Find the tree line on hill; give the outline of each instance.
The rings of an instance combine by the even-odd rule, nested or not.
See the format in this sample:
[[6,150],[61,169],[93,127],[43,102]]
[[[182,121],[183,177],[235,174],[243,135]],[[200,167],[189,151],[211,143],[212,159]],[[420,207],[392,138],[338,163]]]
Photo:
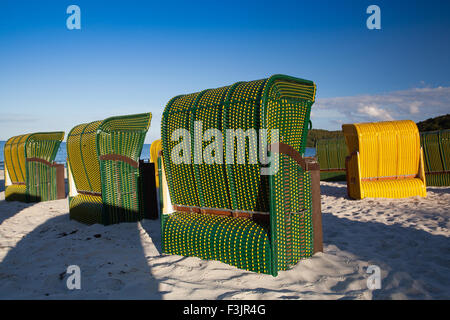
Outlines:
[[[450,114],[444,115],[428,119],[417,123],[418,128],[420,132],[450,129]],[[315,142],[320,139],[330,138],[334,138],[338,137],[343,136],[342,130],[330,131],[322,129],[312,129],[308,131],[307,142],[307,147],[315,147]]]

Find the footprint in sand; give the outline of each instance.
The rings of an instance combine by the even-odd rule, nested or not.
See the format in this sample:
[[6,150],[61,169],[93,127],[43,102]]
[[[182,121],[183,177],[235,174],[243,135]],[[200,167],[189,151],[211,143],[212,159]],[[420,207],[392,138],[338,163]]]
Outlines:
[[112,278],[108,279],[102,280],[97,283],[97,286],[101,289],[106,288],[104,289],[110,290],[117,291],[123,288],[124,287],[124,283],[121,280],[117,279]]

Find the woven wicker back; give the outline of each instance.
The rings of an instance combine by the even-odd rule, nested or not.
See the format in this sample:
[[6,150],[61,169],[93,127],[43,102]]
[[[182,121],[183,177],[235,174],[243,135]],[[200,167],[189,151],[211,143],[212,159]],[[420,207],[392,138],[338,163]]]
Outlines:
[[450,170],[450,130],[442,130],[440,133],[440,137],[443,162],[445,165],[444,171],[445,170],[447,171]]
[[26,144],[26,158],[37,158],[51,162],[55,159],[57,152],[59,148],[60,144],[64,138],[64,132],[51,132],[47,133],[35,133],[30,135]]
[[[233,164],[227,164],[227,180],[229,184],[229,192],[231,200],[232,209],[236,210],[253,211],[268,211],[268,181],[267,177],[261,177],[260,172],[261,167],[257,153],[258,149],[250,148],[250,139],[255,140],[255,137],[249,137],[248,142],[244,142],[244,147],[245,157],[242,161],[246,164],[240,164],[238,159],[239,153],[239,139],[232,139],[236,141],[228,141],[225,133],[225,145],[230,143],[234,146],[232,156],[228,155],[225,147],[224,158],[233,158]],[[242,130],[246,133],[248,129],[255,129],[256,135],[261,127],[261,98],[267,79],[240,83],[235,86],[227,98],[228,102],[224,105],[223,114],[223,130]],[[252,164],[251,158],[258,160],[255,164]]]
[[[238,145],[234,142],[234,164],[225,165],[227,155],[224,146],[222,164],[206,164],[201,158],[197,164],[194,158],[195,152],[195,141],[201,140],[200,153],[210,152],[212,139],[201,141],[205,133],[211,129],[217,129],[222,133],[223,141],[218,141],[222,146],[226,145],[227,129],[242,130],[255,129],[257,133],[263,126],[268,129],[279,129],[281,141],[294,147],[300,154],[304,153],[310,108],[314,100],[315,86],[309,82],[300,82],[296,79],[285,76],[275,76],[268,79],[246,82],[240,82],[230,86],[207,90],[197,93],[175,97],[168,104],[164,112],[162,123],[162,135],[165,169],[168,175],[168,181],[173,202],[180,205],[247,210],[268,211],[268,180],[260,175],[261,164],[249,164],[250,157],[259,159],[257,154],[249,154],[249,144],[245,144],[245,165],[238,164]],[[191,164],[182,163],[174,164],[170,158],[174,148],[181,140],[172,141],[173,132],[181,128],[189,132],[191,140],[187,142]],[[201,122],[202,128],[195,128],[195,124]],[[195,132],[201,137],[194,137]]]
[[97,137],[97,154],[100,160],[100,169],[102,185],[102,197],[109,221],[108,223],[118,223],[124,221],[132,221],[144,213],[140,212],[139,199],[139,168],[138,163],[147,131],[150,125],[151,117],[150,113],[136,115],[110,118],[103,121],[98,130]]
[[162,149],[162,143],[161,139],[156,139],[158,140],[153,141],[150,147],[150,162],[155,163],[157,163],[158,155],[158,154]]
[[395,121],[371,123],[364,123],[348,125],[343,125],[343,130],[347,143],[349,153],[359,151],[361,162],[361,178],[391,177],[415,175],[419,172],[420,144],[419,133],[416,125],[413,121],[407,120],[402,121]]
[[162,149],[162,140],[160,139],[153,141],[150,148],[150,162],[155,164],[155,176],[156,188],[159,188],[159,181],[158,166],[157,161],[158,163],[158,155],[159,153]]
[[[176,97],[169,101],[164,111],[162,119],[162,126],[161,135],[163,146],[163,151],[164,163],[166,166],[166,172],[172,200],[175,204],[194,206],[199,206],[199,202],[197,188],[194,178],[194,173],[193,168],[190,164],[182,163],[172,166],[171,156],[173,149],[179,142],[178,140],[173,140],[172,136],[179,129],[185,129],[190,133],[190,117],[191,111],[200,93],[195,93]],[[188,152],[184,156],[193,160],[189,148],[185,148],[183,152]],[[183,143],[190,143],[190,141],[183,140]]]
[[37,133],[21,135],[13,137],[7,140],[4,147],[4,162],[10,176],[11,182],[16,183],[26,183],[26,158],[35,158],[44,160],[50,162],[54,161],[60,144],[64,137],[64,132],[50,132],[48,133]]
[[440,130],[442,131],[422,132],[420,136],[423,149],[427,184],[435,186],[446,186],[450,185],[450,130]]
[[67,146],[67,155],[70,166],[76,187],[78,191],[101,193],[101,183],[99,159],[97,155],[96,142],[97,131],[101,124],[101,121],[94,121],[94,122],[78,125],[73,128],[68,134],[66,148]]
[[[311,178],[310,173],[306,171],[290,156],[280,153],[279,162],[279,170],[274,176],[269,176],[270,190],[270,215],[271,241],[273,256],[273,267],[274,271],[286,270],[297,263],[301,259],[311,256],[313,252],[312,215]],[[293,149],[297,154],[303,156],[305,149],[311,108],[315,100],[316,85],[312,82],[281,76],[273,76],[267,81],[262,98],[263,102],[261,110],[261,122],[263,127],[271,130],[275,129],[279,131],[279,141]],[[269,135],[269,143],[274,143]]]
[[57,199],[56,178],[56,168],[52,166],[54,160],[60,144],[64,137],[64,132],[49,132],[47,133],[36,133],[17,136],[10,138],[6,143],[4,148],[5,166],[7,178],[5,179],[6,191],[5,198],[10,200],[31,201],[41,201]]
[[[164,166],[172,204],[178,206],[188,206],[190,210],[210,208],[262,214],[271,217],[268,223],[261,222],[264,227],[273,230],[270,234],[273,253],[261,244],[260,259],[270,259],[269,266],[255,267],[255,271],[262,271],[274,274],[279,270],[283,270],[294,264],[301,258],[312,255],[311,207],[310,176],[290,156],[282,156],[279,160],[280,171],[273,176],[261,175],[262,166],[258,152],[260,144],[282,143],[288,146],[300,157],[304,153],[311,107],[314,102],[316,88],[313,82],[281,75],[276,75],[266,79],[238,83],[228,86],[175,97],[167,105],[163,114],[161,131]],[[265,141],[260,140],[260,129],[279,130],[279,140],[272,140],[270,133]],[[173,154],[184,156],[190,163],[174,162]],[[229,134],[240,130],[246,135],[245,140]],[[188,134],[187,139],[181,138],[176,133],[181,129]],[[205,155],[215,159],[212,164],[205,161]],[[243,159],[239,158],[240,151],[243,151]],[[289,174],[289,181],[282,180]],[[186,215],[186,219],[192,219],[192,215]],[[231,217],[230,224],[236,223]],[[185,146],[180,154],[180,146]],[[168,252],[178,252],[172,248]],[[240,260],[234,263],[240,266]]]
[[139,167],[138,163],[146,134],[150,125],[151,117],[150,113],[113,117],[100,121],[96,121],[74,127],[68,135],[67,144],[68,163],[75,190],[71,190],[72,197],[69,197],[71,218],[87,223],[96,223],[110,224],[125,221],[135,221],[140,220],[143,214],[140,210],[139,199]]
[[348,152],[344,137],[336,137],[338,138],[321,139],[316,141],[316,152],[321,169],[345,169],[345,159],[348,154]]
[[32,134],[26,134],[12,137],[5,142],[4,151],[4,163],[6,168],[8,172],[12,183],[26,183],[26,175],[25,152],[25,144],[28,138]]

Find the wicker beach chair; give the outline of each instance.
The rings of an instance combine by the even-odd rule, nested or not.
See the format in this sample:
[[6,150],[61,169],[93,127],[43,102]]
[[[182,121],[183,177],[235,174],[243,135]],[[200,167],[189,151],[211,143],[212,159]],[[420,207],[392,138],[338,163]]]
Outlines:
[[[315,252],[322,251],[321,232],[319,169],[317,163],[309,163],[302,157],[304,153],[311,107],[314,102],[316,87],[313,82],[282,75],[276,75],[266,79],[247,82],[238,82],[233,85],[175,97],[166,105],[162,120],[162,155],[159,159],[161,205],[162,247],[164,253],[199,257],[203,259],[217,260],[247,270],[276,276],[279,271],[288,269],[301,259],[309,257]],[[276,170],[270,175],[260,174],[266,165],[260,161],[254,162],[256,150],[250,146],[252,138],[250,129],[268,129],[270,133],[256,137],[260,144],[269,145]],[[248,142],[227,136],[227,132],[237,132],[241,130],[250,134]],[[177,133],[181,130],[190,135],[189,141],[177,139]],[[203,162],[197,151],[216,159],[211,163]],[[190,160],[190,163],[174,161],[172,152]],[[179,144],[188,143],[189,147],[178,153]],[[278,141],[270,130],[279,130]],[[232,145],[227,152],[226,144]]]
[[143,146],[145,137],[150,125],[151,117],[150,113],[112,117],[102,121],[96,121],[75,126],[68,135],[67,142],[67,157],[69,188],[69,198],[70,218],[86,224],[100,223],[106,225],[124,222],[132,222],[144,219],[146,214],[139,191],[141,190],[140,175],[140,164],[139,159]]
[[421,132],[421,144],[424,151],[425,172],[427,185],[432,186],[450,186],[450,130],[439,130],[441,131]]
[[60,199],[65,198],[64,165],[55,163],[54,161],[61,142],[64,137],[64,132],[50,132],[46,133],[35,133],[16,136],[11,138],[5,143],[4,150],[5,178],[5,200],[10,201],[37,202]]
[[348,196],[354,199],[361,199],[367,197],[400,198],[415,196],[426,196],[426,184],[424,170],[423,152],[420,143],[419,133],[416,124],[408,119],[403,121],[392,121],[372,123],[346,124],[342,127],[349,153],[346,163]]
[[161,139],[157,139],[159,140],[155,140],[151,145],[150,150],[150,162],[155,164],[155,176],[156,188],[159,188],[159,180],[157,162],[159,152],[162,150],[162,141]]
[[338,137],[334,138],[320,139],[316,141],[316,153],[320,168],[321,173],[320,174],[321,180],[330,181],[343,181],[346,179],[345,164],[345,159],[348,154],[347,148],[344,137]]

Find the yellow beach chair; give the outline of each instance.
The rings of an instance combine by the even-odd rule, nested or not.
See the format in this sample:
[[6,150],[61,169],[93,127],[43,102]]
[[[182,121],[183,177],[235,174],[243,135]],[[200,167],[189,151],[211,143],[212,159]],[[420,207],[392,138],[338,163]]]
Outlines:
[[345,124],[342,127],[349,153],[346,162],[348,196],[354,199],[362,199],[367,197],[388,198],[404,198],[414,196],[426,196],[426,185],[424,169],[423,153],[420,143],[419,131],[415,123],[409,120],[395,121],[371,123]]
[[158,167],[157,163],[158,159],[158,154],[162,149],[162,141],[161,139],[157,139],[159,140],[155,140],[151,145],[150,150],[150,162],[155,164],[155,176],[156,188],[159,188],[159,182]]
[[15,136],[8,139],[4,147],[5,181],[5,201],[36,202],[54,200],[65,198],[64,165],[55,163],[55,158],[61,142],[64,137],[64,132],[40,132]]

